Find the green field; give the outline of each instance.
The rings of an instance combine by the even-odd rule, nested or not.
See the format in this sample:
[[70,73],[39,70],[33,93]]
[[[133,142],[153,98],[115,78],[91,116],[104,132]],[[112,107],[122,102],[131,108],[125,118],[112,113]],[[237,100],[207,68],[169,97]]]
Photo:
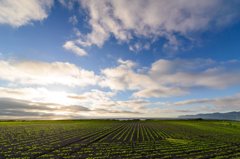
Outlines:
[[0,122],[0,158],[77,158],[86,158],[90,159],[111,158],[188,158],[240,158],[240,122],[234,121],[176,120],[161,120],[131,121],[99,120],[80,120],[76,121],[18,121]]

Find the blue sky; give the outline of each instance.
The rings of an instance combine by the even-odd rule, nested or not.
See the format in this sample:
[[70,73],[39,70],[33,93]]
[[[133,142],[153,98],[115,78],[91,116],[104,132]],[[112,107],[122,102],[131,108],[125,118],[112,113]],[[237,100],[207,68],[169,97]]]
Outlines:
[[57,119],[135,117],[175,117],[182,115],[205,113],[239,111],[240,99],[240,58],[239,54],[240,48],[240,20],[240,1],[208,0],[196,1],[188,0],[174,1],[137,0],[127,1],[113,1],[109,0],[97,1],[75,0],[14,0],[4,1],[0,0],[0,99],[0,119]]

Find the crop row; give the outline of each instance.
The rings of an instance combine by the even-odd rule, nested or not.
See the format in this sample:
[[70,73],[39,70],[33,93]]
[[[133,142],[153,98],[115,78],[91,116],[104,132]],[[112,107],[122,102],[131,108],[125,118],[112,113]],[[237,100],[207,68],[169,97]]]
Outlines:
[[48,122],[12,123],[0,123],[0,146],[0,158],[23,158],[27,157],[34,158],[86,158],[90,159],[97,158],[173,158],[234,158],[240,156],[240,128],[226,125],[207,121],[164,121],[159,120],[145,121],[122,121],[100,120],[90,120],[88,121],[58,121],[47,123]]

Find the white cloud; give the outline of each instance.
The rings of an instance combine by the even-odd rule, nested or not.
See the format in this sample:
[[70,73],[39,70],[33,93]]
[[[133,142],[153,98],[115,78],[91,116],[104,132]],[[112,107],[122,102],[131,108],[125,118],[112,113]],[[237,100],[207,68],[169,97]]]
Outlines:
[[[171,61],[169,60],[161,59],[157,61],[152,64],[151,69],[149,73],[150,75],[155,77],[157,78],[165,74],[172,74],[180,72],[192,72],[198,70],[196,69],[200,69],[213,66],[216,62],[210,59],[203,59],[197,58],[195,59],[176,59]],[[158,75],[159,73],[159,76],[155,76]]]
[[92,89],[91,92],[86,92],[82,95],[84,96],[88,96],[87,97],[100,101],[101,100],[105,101],[110,100],[110,98],[108,98],[113,96],[116,95],[116,92],[104,92],[96,89]]
[[118,67],[114,68],[108,68],[104,70],[102,70],[102,74],[104,74],[103,80],[98,83],[100,86],[104,87],[108,87],[112,89],[113,90],[127,90],[125,89],[134,90],[140,90],[137,92],[133,93],[133,97],[167,97],[171,96],[182,95],[187,93],[189,92],[185,89],[181,89],[176,87],[167,87],[163,85],[159,85],[159,83],[154,80],[148,75],[137,73],[132,68],[137,66],[137,64],[131,61],[127,60],[128,61],[123,61],[119,58],[118,63],[120,64]]
[[176,87],[165,87],[157,86],[159,87],[151,88],[147,88],[143,90],[141,90],[132,94],[133,97],[144,97],[148,98],[153,97],[159,98],[157,97],[165,97],[178,96],[183,95],[188,93],[190,92],[186,89],[184,89]]
[[150,43],[147,43],[144,45],[144,49],[149,50],[150,48]]
[[98,108],[108,108],[110,107],[115,108],[120,106],[114,103],[114,101],[111,101],[110,97],[116,96],[116,92],[104,92],[96,89],[92,89],[90,92],[86,92],[82,94],[67,93],[64,91],[52,91],[47,89],[43,87],[31,88],[32,87],[20,88],[8,88],[0,87],[0,97],[5,98],[11,98],[15,99],[31,101],[32,102],[51,103],[56,105],[57,104],[68,106],[71,105],[86,105],[90,107],[95,109]]
[[18,27],[23,25],[32,24],[32,21],[42,21],[46,18],[48,17],[48,13],[53,5],[54,1],[52,0],[4,0],[0,0],[0,11],[1,9],[0,16],[0,23],[3,24],[8,24],[14,27]]
[[[119,1],[109,0],[98,1],[90,0],[81,0],[82,7],[86,9],[89,14],[89,24],[92,28],[92,32],[86,35],[86,39],[81,39],[90,44],[90,45],[95,44],[100,47],[109,39],[110,35],[113,35],[119,41],[129,42],[135,36],[150,39],[154,41],[159,37],[164,37],[170,41],[164,45],[164,49],[178,50],[181,44],[174,33],[178,33],[191,41],[190,36],[192,32],[203,31],[215,28],[222,28],[234,22],[239,15],[239,7],[240,3],[237,1],[226,2],[222,0],[211,0],[213,1],[203,0],[199,1],[185,0],[178,1],[178,0],[167,1],[149,0],[137,0],[133,1],[123,0]],[[131,51],[134,48],[130,47]],[[148,46],[144,47],[148,49]]]
[[[105,87],[109,87],[114,90],[123,90],[128,89],[133,90],[140,89],[152,86],[154,86],[158,85],[147,76],[142,74],[138,74],[134,72],[133,67],[137,67],[137,63],[130,61],[131,60],[124,61],[120,59],[119,58],[118,62],[120,64],[118,67],[114,68],[109,68],[102,70],[101,71],[103,75],[105,75],[106,76],[102,78],[104,79],[98,83],[100,86]],[[142,82],[143,80],[144,82],[144,83]]]
[[114,108],[118,107],[117,103],[116,105],[114,101],[102,101],[100,102],[95,102],[95,104],[93,105],[95,108],[99,108],[98,107],[100,108],[105,107],[103,108],[108,108],[113,107]]
[[72,99],[81,100],[85,100],[89,98],[87,96],[79,95],[80,96],[73,95],[68,95],[67,97]]
[[103,108],[101,107],[107,108],[111,107],[113,108],[122,107],[120,108],[126,107],[130,107],[134,109],[135,110],[140,110],[146,108],[144,107],[148,105],[151,103],[147,100],[140,100],[142,99],[127,101],[116,101],[118,102],[111,101],[110,97],[111,97],[115,96],[117,92],[104,92],[96,89],[92,89],[91,92],[86,92],[80,95],[69,95],[66,97],[73,99],[78,100],[82,102],[91,102],[91,107],[96,108]]
[[74,15],[69,18],[69,22],[70,22],[74,25],[76,25],[78,22],[76,15]]
[[133,47],[131,46],[129,46],[129,50],[134,51]]
[[144,50],[142,49],[149,50],[150,48],[150,43],[146,43],[144,44],[140,42],[136,42],[133,46],[129,46],[129,49],[132,51],[138,52],[139,51]]
[[159,105],[174,106],[180,106],[196,104],[208,104],[213,105],[216,109],[206,106],[203,105],[198,108],[201,110],[209,111],[222,110],[240,110],[240,106],[239,108],[240,102],[240,94],[236,94],[233,96],[221,97],[210,99],[207,98],[203,99],[197,99],[181,101],[173,103],[167,102],[160,102],[154,103]]
[[73,29],[77,36],[81,36],[81,32],[76,28],[73,28]]
[[80,103],[76,101],[69,98],[67,97],[72,95],[62,91],[51,91],[43,87],[31,88],[33,87],[17,88],[10,88],[0,87],[0,97],[5,98],[10,98],[24,100],[32,101],[32,102],[51,103],[65,105],[75,105]]
[[67,41],[63,46],[65,49],[73,51],[76,55],[81,56],[87,55],[87,52],[75,45],[76,44],[72,41]]
[[36,61],[22,61],[18,62],[0,61],[0,79],[5,80],[12,82],[28,85],[36,84],[39,85],[45,85],[58,84],[72,86],[80,86],[95,85],[99,79],[99,76],[94,75],[94,72],[85,70],[73,64],[69,63],[57,62],[51,63]]
[[69,8],[67,9],[71,10],[73,9],[74,1],[76,0],[59,0],[59,1],[63,6]]
[[141,49],[140,43],[135,43],[135,45],[134,45],[137,51]]
[[115,96],[117,92],[104,92],[96,89],[92,89],[90,92],[86,92],[80,95],[73,94],[66,96],[69,98],[77,100],[81,102],[82,103],[91,103],[90,106],[94,108],[101,108],[118,107],[118,105],[113,101],[109,98]]
[[238,84],[240,83],[238,79],[240,79],[239,67],[240,63],[239,61],[229,62],[217,62],[210,59],[200,59],[183,59],[167,60],[161,59],[153,63],[149,69],[145,67],[135,70],[138,64],[130,60],[124,61],[121,59],[118,60],[118,66],[114,68],[108,68],[101,70],[102,76],[102,80],[98,84],[102,87],[108,87],[113,90],[138,90],[131,95],[134,97],[144,97],[148,98],[153,97],[166,97],[182,95],[189,93],[192,89],[200,87],[206,88],[219,89],[223,89],[232,84]]
[[126,107],[125,106],[133,108],[135,110],[141,110],[146,108],[146,106],[150,104],[150,101],[146,100],[144,100],[138,99],[140,100],[125,101],[120,101],[116,102],[122,107]]
[[211,99],[205,98],[207,99],[190,100],[183,101],[177,102],[170,104],[173,106],[182,105],[199,104],[213,104],[215,107],[220,108],[236,108],[240,109],[239,104],[240,106],[240,94],[235,94],[235,96],[231,96],[215,98]]
[[[118,117],[120,115],[123,115],[125,117],[124,115],[129,114],[133,114],[131,115],[136,114],[142,114],[142,113],[135,111],[121,110],[107,109],[96,109],[92,110],[93,113],[102,114],[106,114],[104,115],[108,114],[106,115],[112,114],[114,118]],[[115,115],[119,115],[117,116]]]
[[[16,84],[33,85],[47,85],[58,84],[70,86],[80,86],[95,85],[97,84],[102,87],[108,87],[111,89],[116,91],[121,90],[134,90],[132,97],[138,98],[163,97],[168,97],[182,95],[189,93],[193,89],[200,87],[218,89],[222,89],[232,84],[239,84],[240,75],[239,68],[240,62],[235,60],[234,62],[217,62],[210,59],[188,59],[190,60],[176,59],[171,61],[162,59],[157,61],[149,68],[144,67],[137,70],[138,64],[132,61],[119,59],[118,62],[118,66],[101,70],[102,75],[100,76],[95,75],[93,71],[85,70],[73,64],[59,62],[49,63],[37,61],[20,61],[16,62],[4,61],[0,61],[0,79],[9,81],[12,85]],[[85,102],[82,96],[92,102],[95,107],[105,106],[110,107],[119,106],[114,102],[110,101],[110,97],[116,94],[116,92],[104,92],[97,90],[91,90],[93,91],[80,95],[80,96],[72,94],[72,98],[78,98]],[[138,71],[143,69],[146,71]]]
[[[166,60],[161,59],[152,64],[149,74],[151,77],[153,79],[162,85],[170,85],[178,87],[183,87],[188,88],[186,87],[202,86],[211,88],[220,89],[226,88],[230,84],[235,84],[239,83],[240,74],[236,71],[234,72],[235,68],[229,67],[229,68],[223,65],[214,61],[210,59],[190,59],[186,60],[178,59],[172,61]],[[235,63],[237,66],[238,64],[236,61]]]
[[75,42],[85,47],[90,46],[91,46],[91,43],[89,42],[85,42],[80,39],[76,40]]

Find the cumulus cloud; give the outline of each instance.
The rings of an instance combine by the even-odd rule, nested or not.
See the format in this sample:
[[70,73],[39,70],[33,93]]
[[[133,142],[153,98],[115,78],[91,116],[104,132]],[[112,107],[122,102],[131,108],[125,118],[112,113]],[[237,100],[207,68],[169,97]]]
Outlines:
[[[109,0],[98,1],[90,0],[81,0],[81,5],[89,14],[89,20],[88,22],[92,29],[92,31],[85,36],[82,40],[90,45],[95,44],[100,47],[113,35],[120,42],[128,42],[135,36],[148,39],[154,42],[157,38],[162,37],[166,38],[169,42],[164,45],[164,49],[178,50],[182,45],[177,38],[176,34],[183,36],[190,41],[193,41],[190,37],[193,32],[203,31],[215,28],[222,28],[234,22],[239,15],[239,11],[240,1],[232,1],[227,3],[222,0],[215,0],[211,1],[205,0],[198,1],[184,0],[179,1],[175,0],[171,1],[145,0],[138,0],[134,1],[124,0],[119,1]],[[133,45],[128,48],[134,50]],[[135,49],[140,48],[136,44]],[[150,48],[147,45],[146,48]]]
[[32,24],[32,21],[42,21],[46,18],[47,18],[51,7],[53,6],[54,2],[53,0],[9,0],[11,1],[0,0],[0,11],[1,9],[0,16],[0,23],[3,24],[8,24],[14,27],[18,27],[23,25]]
[[[103,87],[109,87],[113,90],[123,90],[127,89],[132,90],[140,89],[152,86],[157,86],[157,84],[149,78],[150,77],[142,74],[139,74],[134,72],[133,68],[137,66],[137,63],[130,61],[131,60],[124,61],[121,59],[118,60],[119,66],[115,68],[109,68],[102,70],[101,71],[104,76],[102,82],[101,80],[98,84]],[[144,82],[144,83],[142,82],[143,80]]]
[[73,51],[76,55],[81,56],[87,55],[87,52],[80,48],[81,47],[76,46],[74,42],[72,41],[67,41],[63,46],[66,50],[69,50]]
[[138,64],[130,60],[124,61],[121,59],[118,60],[118,66],[113,68],[108,68],[101,70],[102,76],[101,81],[97,83],[102,87],[108,87],[113,90],[138,90],[131,95],[136,98],[147,97],[145,98],[156,97],[166,97],[182,95],[189,93],[193,89],[200,87],[205,88],[219,89],[223,89],[232,84],[238,84],[240,77],[240,72],[239,68],[240,62],[235,60],[232,62],[217,62],[210,59],[198,59],[181,59],[169,60],[161,59],[153,63],[150,68],[143,67],[135,71],[138,66]]
[[[165,85],[170,84],[174,86],[188,87],[201,86],[212,88],[221,89],[226,88],[230,84],[234,84],[239,83],[240,76],[239,71],[232,67],[225,66],[210,59],[190,59],[186,60],[178,59],[172,61],[166,60],[161,59],[152,64],[152,66],[149,72],[149,75],[160,84]],[[239,62],[235,64],[239,65]]]
[[98,82],[99,77],[95,75],[93,71],[88,71],[81,68],[75,65],[70,63],[56,62],[51,63],[36,61],[23,61],[17,62],[3,61],[4,60],[0,61],[0,79],[27,85],[37,84],[38,85],[45,85],[58,84],[72,86],[81,86],[94,85]]

